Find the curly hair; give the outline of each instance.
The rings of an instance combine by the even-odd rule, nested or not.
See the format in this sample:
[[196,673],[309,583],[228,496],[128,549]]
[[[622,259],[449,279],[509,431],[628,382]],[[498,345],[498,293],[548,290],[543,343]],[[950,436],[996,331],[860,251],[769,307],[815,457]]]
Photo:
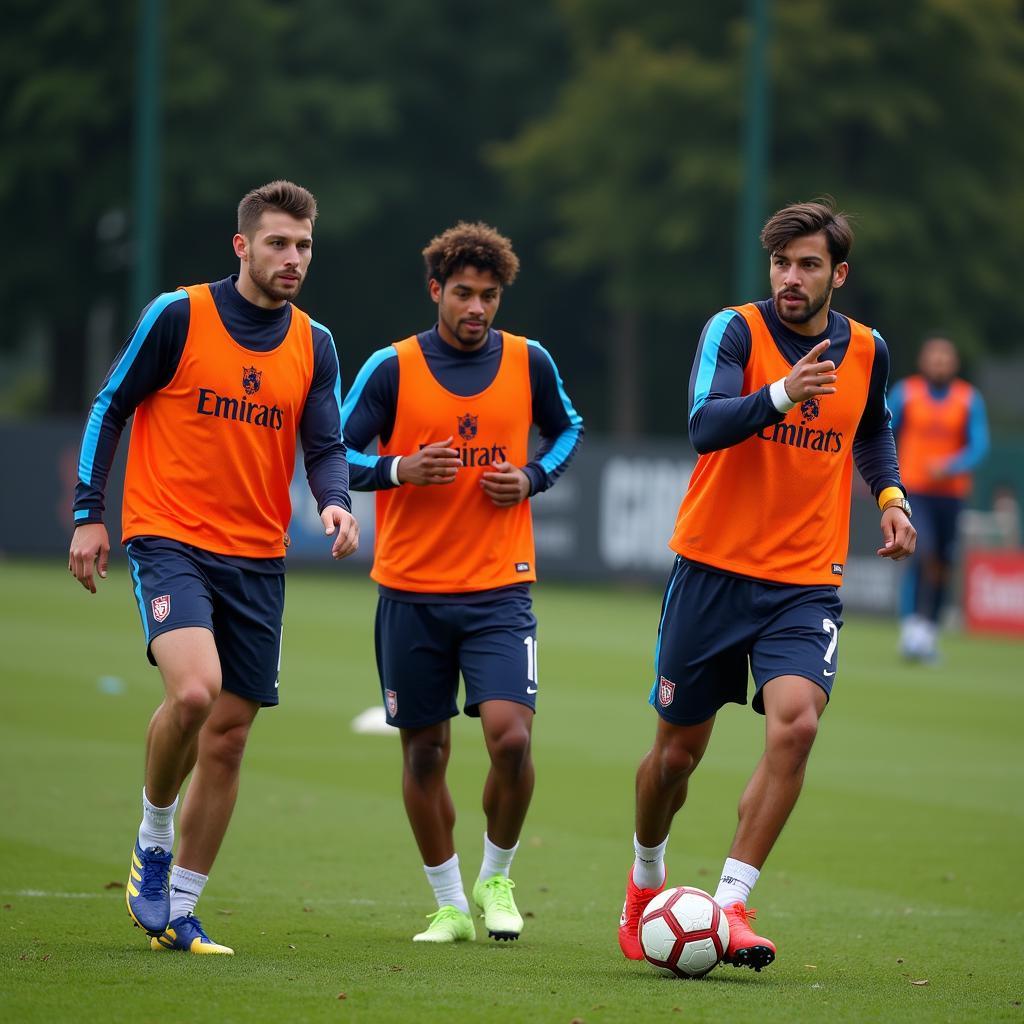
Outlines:
[[308,219],[315,224],[318,212],[316,200],[312,193],[303,187],[286,180],[277,180],[252,190],[243,197],[238,206],[238,233],[251,236],[258,227],[263,213],[269,209],[284,212],[298,219]]
[[461,221],[434,238],[422,251],[426,268],[427,281],[436,280],[443,286],[451,276],[468,265],[492,272],[503,287],[514,282],[519,269],[519,260],[514,251],[510,240],[485,223]]
[[836,210],[834,200],[828,195],[814,201],[794,204],[777,211],[765,224],[760,237],[764,249],[771,255],[784,248],[793,239],[821,232],[825,233],[833,267],[837,264],[846,261],[853,243],[853,232],[846,214]]

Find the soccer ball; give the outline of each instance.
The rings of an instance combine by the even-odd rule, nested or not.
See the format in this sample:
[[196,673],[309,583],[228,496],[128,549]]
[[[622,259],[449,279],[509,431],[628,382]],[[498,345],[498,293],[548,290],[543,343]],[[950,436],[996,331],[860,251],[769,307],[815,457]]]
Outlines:
[[645,959],[663,974],[683,978],[698,978],[704,976],[716,966],[727,950],[729,941],[729,923],[721,909],[708,893],[698,888],[684,886],[666,889],[654,898],[647,907],[640,922],[639,936]]

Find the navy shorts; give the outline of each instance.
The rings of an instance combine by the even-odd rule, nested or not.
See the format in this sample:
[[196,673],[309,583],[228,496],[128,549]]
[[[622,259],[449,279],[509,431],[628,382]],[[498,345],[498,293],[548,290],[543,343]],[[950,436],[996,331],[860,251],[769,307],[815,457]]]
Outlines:
[[[205,627],[213,632],[221,666],[223,689],[264,706],[277,706],[285,586],[282,560],[233,559],[165,538],[137,536],[126,545],[134,591],[142,619],[150,663],[156,664],[149,645],[158,634],[185,627]],[[282,571],[255,571],[244,567],[244,563],[260,561],[281,567]]]
[[478,718],[480,704],[491,699],[516,702],[535,710],[537,687],[537,625],[529,595],[519,594],[476,603],[411,603],[380,596],[376,613],[375,642],[378,669],[388,724],[402,728],[422,728],[459,715],[457,700],[460,671],[465,684],[464,713]]
[[782,675],[795,675],[809,679],[830,695],[838,664],[838,634],[842,624],[842,605],[836,587],[773,584],[711,570],[677,556],[665,593],[655,655],[655,677],[649,700],[662,718],[677,725],[691,725],[709,720],[725,703],[747,704],[748,664],[755,683],[753,710],[764,714],[762,688],[769,680]]
[[960,497],[935,495],[911,494],[909,498],[912,508],[914,525],[917,530],[916,552],[919,566],[923,556],[932,556],[947,565],[952,563],[956,546],[958,521],[963,502]]

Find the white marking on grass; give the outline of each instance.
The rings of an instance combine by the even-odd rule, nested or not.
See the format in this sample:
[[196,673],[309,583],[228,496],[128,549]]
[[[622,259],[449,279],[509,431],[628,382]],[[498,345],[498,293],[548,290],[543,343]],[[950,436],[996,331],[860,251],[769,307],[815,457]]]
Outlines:
[[31,889],[26,890],[8,891],[4,891],[3,895],[8,896],[39,898],[88,899],[104,898],[104,893],[93,893],[48,891]]

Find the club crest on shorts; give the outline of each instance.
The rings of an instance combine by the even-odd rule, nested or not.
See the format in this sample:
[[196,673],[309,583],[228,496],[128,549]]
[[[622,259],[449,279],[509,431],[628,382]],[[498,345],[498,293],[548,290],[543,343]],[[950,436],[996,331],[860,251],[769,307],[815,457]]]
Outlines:
[[171,601],[170,595],[163,595],[152,599],[151,603],[152,615],[156,622],[163,622],[168,616],[170,611]]
[[658,700],[661,706],[667,707],[673,702],[675,689],[676,684],[662,675],[659,680],[658,693]]
[[385,693],[386,705],[389,716],[393,718],[397,716],[398,706],[398,696],[396,691],[386,688]]

